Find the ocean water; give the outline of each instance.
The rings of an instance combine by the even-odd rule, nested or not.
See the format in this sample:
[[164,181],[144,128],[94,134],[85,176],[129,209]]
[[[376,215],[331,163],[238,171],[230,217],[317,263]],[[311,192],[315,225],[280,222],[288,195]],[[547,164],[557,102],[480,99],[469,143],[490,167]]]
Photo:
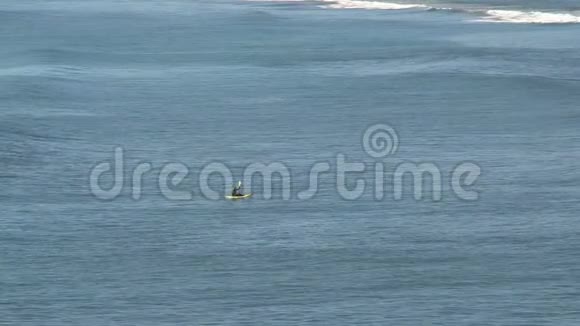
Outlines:
[[[237,1],[3,0],[0,9],[0,325],[446,325],[578,325],[580,321],[580,177],[577,166],[580,158],[580,7],[576,1],[402,1],[395,3],[364,1]],[[377,201],[371,187],[357,200],[345,200],[337,191],[334,171],[321,177],[316,197],[300,201],[295,193],[307,188],[309,167],[322,160],[333,163],[338,154],[371,167],[378,162],[385,163],[387,183],[394,181],[390,173],[401,161],[434,163],[444,172],[442,200],[432,200],[430,191],[419,201],[408,190],[400,201],[390,192]],[[237,179],[247,164],[281,162],[292,170],[292,199],[283,200],[284,183],[275,181],[273,198],[266,199],[260,187],[253,187],[254,199],[236,202],[204,198],[196,181],[203,166],[216,161],[229,166]],[[142,196],[135,201],[128,185],[114,200],[101,200],[91,192],[89,172],[100,162],[112,160],[116,146],[125,150],[125,185],[130,184],[132,168],[145,161],[154,167],[144,178]],[[398,149],[386,158],[375,159],[360,145],[364,129],[374,124],[389,124],[399,136]],[[169,163],[181,162],[192,170],[186,179],[172,190],[193,190],[192,200],[171,200],[162,193],[155,176]],[[464,161],[478,165],[483,173],[469,189],[479,192],[478,200],[461,199],[450,190],[450,172]],[[211,183],[216,190],[224,186],[224,180],[213,178]],[[361,174],[349,176],[349,188]],[[370,183],[373,171],[362,174]]]

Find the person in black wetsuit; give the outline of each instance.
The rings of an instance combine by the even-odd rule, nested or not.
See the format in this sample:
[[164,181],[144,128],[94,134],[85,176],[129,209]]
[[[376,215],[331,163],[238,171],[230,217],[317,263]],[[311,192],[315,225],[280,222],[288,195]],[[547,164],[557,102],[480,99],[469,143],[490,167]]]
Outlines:
[[232,195],[230,195],[234,197],[243,196],[243,194],[241,192],[241,181],[235,186],[234,187],[232,191]]

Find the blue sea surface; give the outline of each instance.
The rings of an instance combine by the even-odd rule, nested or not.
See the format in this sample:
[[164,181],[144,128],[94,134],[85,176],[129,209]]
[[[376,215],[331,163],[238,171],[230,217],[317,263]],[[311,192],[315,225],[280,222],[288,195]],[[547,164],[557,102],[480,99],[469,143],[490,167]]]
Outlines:
[[[580,38],[579,6],[576,1],[435,1],[415,2],[329,1],[62,0],[2,0],[0,14],[0,325],[18,326],[185,325],[523,325],[577,326],[580,322]],[[399,162],[432,163],[441,169],[444,183],[441,201],[433,200],[429,188],[422,200],[415,200],[410,188],[399,201],[390,190],[378,201],[373,194],[372,170],[348,177],[349,189],[363,176],[368,190],[355,201],[340,197],[335,174],[337,155],[345,155],[347,162],[384,163],[386,184],[393,181],[392,173]],[[256,196],[246,201],[211,200],[203,197],[197,180],[204,165],[213,162],[229,166],[237,180],[247,164],[281,162],[291,170],[292,199],[284,201],[282,193],[288,186],[276,179],[271,200],[265,198],[259,185],[250,189]],[[113,200],[100,200],[90,191],[90,172],[97,164],[112,161],[115,147],[124,148],[124,191]],[[397,130],[399,148],[386,158],[373,158],[360,143],[366,127],[385,123]],[[182,163],[192,170],[185,180],[171,189],[194,191],[192,200],[171,200],[162,194],[157,177],[166,163]],[[478,200],[463,200],[451,191],[450,172],[465,161],[481,167],[481,176],[467,189],[479,192]],[[333,171],[321,176],[315,197],[303,201],[296,196],[309,185],[309,169],[317,162],[330,162]],[[141,199],[132,199],[132,169],[145,161],[154,167],[144,178]],[[214,190],[224,189],[224,180],[212,178]],[[414,5],[406,9],[387,9],[398,5]]]

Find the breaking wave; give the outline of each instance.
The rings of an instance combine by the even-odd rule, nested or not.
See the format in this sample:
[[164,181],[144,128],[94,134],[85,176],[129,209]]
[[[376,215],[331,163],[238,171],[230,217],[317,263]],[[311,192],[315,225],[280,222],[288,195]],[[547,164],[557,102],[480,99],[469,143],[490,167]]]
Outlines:
[[331,4],[321,6],[325,8],[338,9],[350,9],[389,10],[399,10],[406,9],[423,8],[427,9],[431,7],[421,4],[402,4],[385,2],[375,1],[351,0],[337,0],[333,1],[322,1],[325,2],[330,2]]
[[[355,0],[321,0],[313,2],[318,2],[320,8],[335,9],[354,9],[377,10],[393,10],[422,9],[433,12],[441,11],[445,11],[453,13],[459,13],[480,16],[474,21],[487,22],[519,23],[524,24],[573,24],[580,23],[580,15],[573,12],[560,12],[507,10],[493,9],[473,9],[446,7],[436,7],[425,4],[399,3],[377,1]],[[276,2],[311,2],[313,1],[293,0],[248,0],[251,1]]]
[[512,23],[522,23],[545,24],[565,24],[580,23],[580,17],[570,13],[554,13],[534,11],[524,12],[526,11],[502,10],[488,10],[485,12],[486,16],[481,20],[486,21],[490,21]]

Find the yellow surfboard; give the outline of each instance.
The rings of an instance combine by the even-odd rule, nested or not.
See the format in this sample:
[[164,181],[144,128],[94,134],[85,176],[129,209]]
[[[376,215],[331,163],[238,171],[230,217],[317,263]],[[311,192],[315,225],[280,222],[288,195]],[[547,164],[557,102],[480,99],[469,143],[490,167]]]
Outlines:
[[234,200],[245,199],[249,198],[253,195],[251,193],[249,194],[245,194],[241,196],[225,196],[226,199]]

